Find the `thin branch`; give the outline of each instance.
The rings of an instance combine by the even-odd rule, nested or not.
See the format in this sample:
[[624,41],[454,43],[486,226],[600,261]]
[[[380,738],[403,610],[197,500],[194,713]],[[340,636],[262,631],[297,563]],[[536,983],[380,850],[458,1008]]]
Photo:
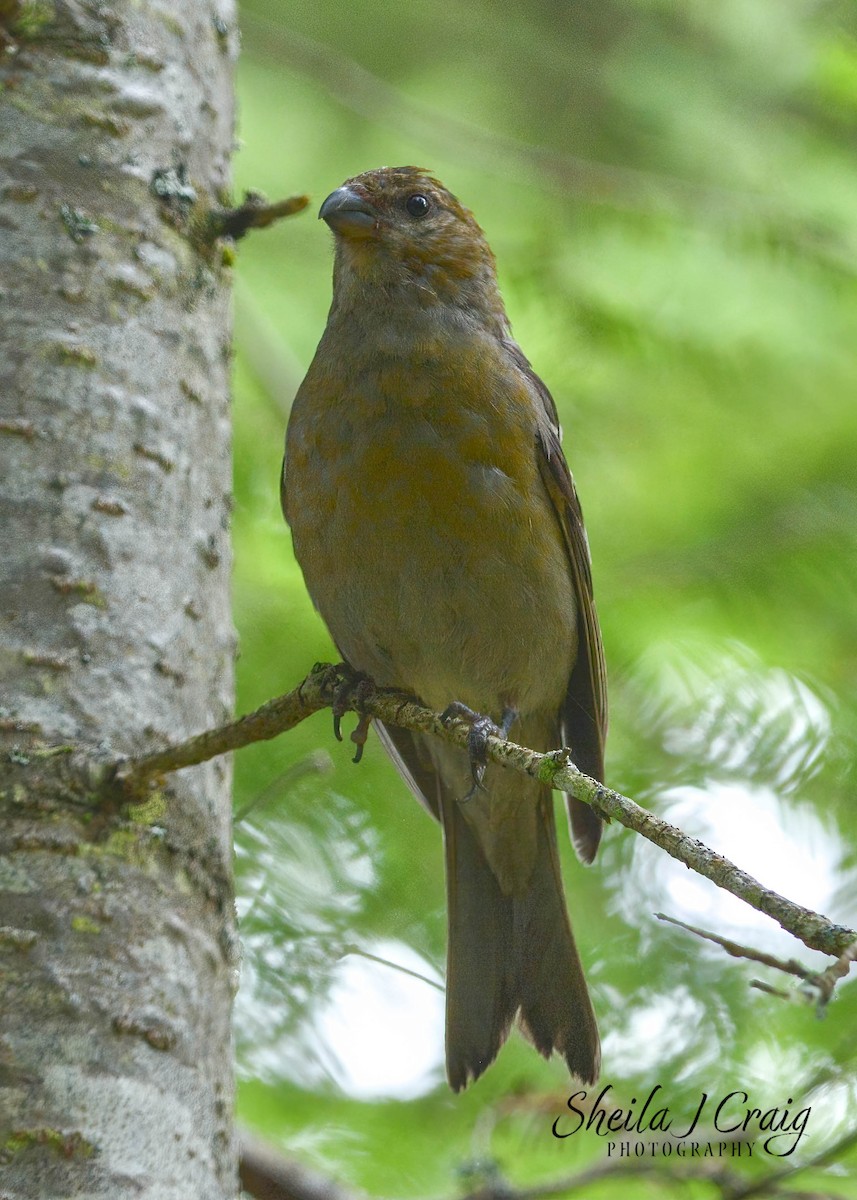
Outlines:
[[348,945],[344,947],[342,957],[355,956],[371,961],[424,983],[442,993],[446,990],[444,985],[426,975],[388,959],[373,954],[356,945]]
[[242,1131],[240,1137],[240,1154],[239,1173],[242,1189],[257,1200],[361,1200],[363,1193],[347,1190],[332,1180],[309,1170],[286,1158],[275,1149],[246,1131]]
[[206,731],[172,747],[152,754],[122,761],[115,772],[115,778],[130,801],[145,799],[145,791],[153,781],[164,774],[208,761],[218,756],[260,741],[269,740],[293,728],[315,713],[332,704],[334,694],[325,686],[330,668],[322,667],[313,671],[299,687],[283,696],[273,699],[253,712],[235,721]]
[[840,954],[839,958],[822,972],[813,975],[810,981],[814,987],[818,987],[820,994],[819,1007],[823,1008],[829,1001],[837,982],[848,975],[851,966],[857,957],[857,941],[855,941]]
[[791,1003],[795,1001],[797,996],[796,992],[774,987],[764,981],[756,979],[751,979],[749,986],[766,994]]
[[744,958],[800,978],[805,986],[796,991],[790,992],[773,987],[759,980],[752,980],[750,986],[769,994],[790,1001],[801,998],[808,1003],[815,1003],[820,1016],[830,1000],[837,982],[848,975],[851,965],[857,956],[857,943],[853,943],[829,966],[823,972],[817,972],[805,967],[793,959],[783,960],[767,953],[732,941],[712,932],[704,930],[662,913],[655,913],[656,918],[682,928],[699,937],[719,945],[730,955],[737,958]]
[[[809,986],[794,992],[775,988],[759,979],[750,980],[750,986],[771,996],[779,996],[781,1000],[795,1000],[795,995],[803,995],[809,1002],[814,1001],[821,1012],[826,1008],[840,979],[844,979],[857,955],[857,942],[852,942],[825,971],[812,971],[792,959],[779,959],[763,950],[757,950],[708,931],[686,923],[676,917],[668,917],[662,912],[657,912],[654,916],[704,939],[720,946],[735,959],[747,959],[797,977]],[[810,989],[815,989],[818,994],[814,997]]]
[[704,930],[659,912],[655,914],[657,919],[677,926],[701,938],[712,942],[720,946],[730,955],[737,958],[744,958],[796,976],[804,980],[815,978],[815,973],[792,959],[783,960],[767,953],[729,940],[715,933]]
[[[857,933],[789,900],[765,886],[730,861],[630,799],[579,772],[566,749],[542,754],[493,736],[487,740],[487,758],[506,767],[521,771],[556,789],[570,794],[590,805],[606,819],[615,819],[660,847],[677,860],[771,918],[813,950],[842,956],[857,939]],[[335,703],[344,711],[358,711],[354,698],[343,694],[343,683],[348,681],[341,668],[318,667],[293,691],[233,723],[208,731],[173,748],[118,764],[113,775],[128,801],[142,800],[153,777],[201,762],[260,740],[270,739],[292,728],[312,714]],[[360,689],[359,712],[397,727],[430,734],[465,749],[470,727],[460,719],[445,723],[437,713],[400,694],[364,688]]]

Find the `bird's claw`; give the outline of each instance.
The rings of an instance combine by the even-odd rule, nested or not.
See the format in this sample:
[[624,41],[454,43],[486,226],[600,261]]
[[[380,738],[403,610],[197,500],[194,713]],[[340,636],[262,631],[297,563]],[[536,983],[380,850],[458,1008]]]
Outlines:
[[336,690],[332,706],[334,737],[339,741],[343,740],[341,728],[342,717],[353,708],[359,712],[358,724],[349,737],[357,748],[353,761],[359,763],[362,757],[371,721],[371,715],[362,710],[362,705],[376,690],[373,680],[365,674],[355,670],[347,664],[341,664],[337,669],[342,680]]
[[499,727],[489,716],[475,712],[462,702],[454,701],[441,714],[442,723],[447,724],[456,719],[463,720],[469,724],[467,748],[471,772],[472,786],[463,798],[464,803],[471,800],[478,791],[484,790],[483,780],[488,761],[487,750],[488,738],[492,736],[506,738],[513,722],[517,716],[517,710],[510,708],[504,709]]
[[493,736],[500,736],[502,731],[489,717],[478,714],[471,724],[468,736],[468,753],[470,764],[472,786],[464,800],[470,800],[478,791],[484,790],[483,780],[488,761],[487,754],[488,737]]
[[351,741],[355,744],[356,748],[355,754],[352,760],[356,765],[361,761],[371,722],[371,718],[370,714],[364,712],[360,714],[357,725],[350,735]]

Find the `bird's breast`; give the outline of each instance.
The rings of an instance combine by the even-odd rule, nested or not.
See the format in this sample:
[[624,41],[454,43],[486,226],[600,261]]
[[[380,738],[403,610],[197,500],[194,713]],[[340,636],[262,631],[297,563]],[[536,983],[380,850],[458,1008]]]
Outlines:
[[483,361],[440,370],[426,357],[423,371],[393,360],[364,371],[355,369],[336,387],[327,371],[308,376],[295,402],[287,442],[286,505],[296,552],[312,597],[344,656],[383,685],[407,687],[436,708],[456,698],[481,711],[497,712],[509,705],[525,710],[559,707],[576,651],[574,597],[559,524],[541,481],[536,458],[534,416],[528,398],[516,394],[517,382]]

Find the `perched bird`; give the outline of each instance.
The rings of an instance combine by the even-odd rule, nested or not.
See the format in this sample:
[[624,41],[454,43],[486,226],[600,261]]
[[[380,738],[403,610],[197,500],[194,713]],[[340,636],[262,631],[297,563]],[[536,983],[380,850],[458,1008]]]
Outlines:
[[[379,685],[406,690],[437,711],[455,702],[473,711],[474,731],[485,736],[486,716],[521,743],[542,751],[568,744],[577,767],[601,781],[606,718],[605,670],[581,509],[563,452],[553,398],[514,341],[497,285],[494,256],[473,216],[441,183],[420,168],[374,169],[349,180],[325,199],[319,214],[335,234],[333,297],[326,328],[295,401],[288,426],[282,504],[309,592],[345,661]],[[493,1061],[514,1020],[543,1056],[559,1051],[573,1074],[592,1083],[599,1072],[598,1030],[565,906],[550,788],[492,763],[474,788],[469,754],[429,736],[378,726],[379,735],[412,790],[443,827],[447,872],[448,924],[446,1062],[450,1087],[461,1090]],[[588,805],[567,798],[572,835],[580,859],[591,863],[600,839],[601,821]]]

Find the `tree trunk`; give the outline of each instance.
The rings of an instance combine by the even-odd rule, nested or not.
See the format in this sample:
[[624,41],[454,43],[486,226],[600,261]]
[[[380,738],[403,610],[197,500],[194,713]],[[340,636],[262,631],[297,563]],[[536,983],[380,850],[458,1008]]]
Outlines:
[[144,0],[109,7],[95,0],[0,0],[0,661],[0,1197],[221,1198],[236,1195],[230,1019],[236,957],[232,894],[228,767],[221,761],[186,771],[132,816],[96,807],[97,764],[159,745],[222,720],[231,710],[233,639],[229,607],[228,273],[202,235],[206,208],[224,197],[232,139],[231,68],[236,41],[232,0]]

